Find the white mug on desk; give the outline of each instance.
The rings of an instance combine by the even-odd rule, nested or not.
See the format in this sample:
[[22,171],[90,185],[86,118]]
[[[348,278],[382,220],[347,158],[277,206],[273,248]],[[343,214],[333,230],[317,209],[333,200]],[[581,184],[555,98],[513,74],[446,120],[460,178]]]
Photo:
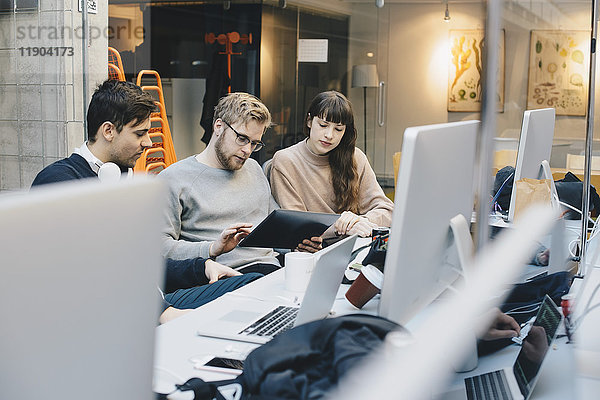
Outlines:
[[290,252],[285,254],[285,286],[286,290],[297,292],[303,292],[306,290],[314,265],[314,258],[312,253],[302,252]]

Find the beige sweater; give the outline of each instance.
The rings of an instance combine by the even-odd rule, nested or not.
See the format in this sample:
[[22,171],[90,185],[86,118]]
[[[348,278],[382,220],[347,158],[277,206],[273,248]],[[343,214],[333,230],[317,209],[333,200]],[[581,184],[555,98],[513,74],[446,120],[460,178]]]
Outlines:
[[[297,144],[276,152],[273,158],[270,179],[272,193],[281,208],[316,212],[335,213],[335,198],[331,181],[331,171],[327,155],[319,156],[311,153],[305,140]],[[360,149],[356,148],[354,155],[357,168],[359,183],[359,197],[358,205],[359,215],[363,215],[379,226],[390,227],[394,202],[387,198],[378,183],[366,156]]]

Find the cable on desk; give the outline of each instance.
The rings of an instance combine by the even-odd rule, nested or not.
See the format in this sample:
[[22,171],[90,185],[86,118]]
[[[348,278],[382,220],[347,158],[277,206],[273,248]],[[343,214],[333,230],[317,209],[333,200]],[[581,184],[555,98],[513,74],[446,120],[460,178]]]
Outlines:
[[505,312],[505,314],[524,314],[533,312],[538,310],[542,302],[537,302],[533,303],[517,307],[514,308]]
[[[582,211],[574,207],[569,204],[559,200],[558,196],[556,194],[555,196],[555,200],[561,205],[574,211],[575,211],[581,215],[582,213]],[[595,221],[591,218],[588,216],[587,218],[589,222],[595,223]]]

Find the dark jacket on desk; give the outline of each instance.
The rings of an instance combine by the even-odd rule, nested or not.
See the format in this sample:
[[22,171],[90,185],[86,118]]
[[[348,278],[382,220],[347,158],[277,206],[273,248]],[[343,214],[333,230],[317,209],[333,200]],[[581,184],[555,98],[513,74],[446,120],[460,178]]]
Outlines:
[[356,314],[316,321],[302,325],[279,335],[273,340],[251,352],[244,362],[244,372],[238,379],[244,387],[244,398],[255,396],[262,398],[295,399],[313,399],[321,397],[338,382],[341,377],[380,344],[387,333],[400,327],[391,321],[378,317],[367,315]]

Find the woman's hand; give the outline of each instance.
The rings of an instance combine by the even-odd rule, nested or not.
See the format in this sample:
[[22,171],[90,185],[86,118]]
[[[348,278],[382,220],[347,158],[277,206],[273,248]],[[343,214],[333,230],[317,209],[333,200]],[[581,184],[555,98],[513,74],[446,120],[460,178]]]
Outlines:
[[367,237],[372,235],[372,229],[377,227],[377,225],[371,222],[365,217],[356,215],[352,212],[348,211],[344,211],[334,225],[335,231],[339,234],[344,235],[348,235],[357,234],[362,237]]
[[358,217],[361,219],[353,225],[347,232],[348,235],[358,234],[358,236],[363,237],[368,237],[372,236],[372,230],[378,226],[371,222],[365,217]]

